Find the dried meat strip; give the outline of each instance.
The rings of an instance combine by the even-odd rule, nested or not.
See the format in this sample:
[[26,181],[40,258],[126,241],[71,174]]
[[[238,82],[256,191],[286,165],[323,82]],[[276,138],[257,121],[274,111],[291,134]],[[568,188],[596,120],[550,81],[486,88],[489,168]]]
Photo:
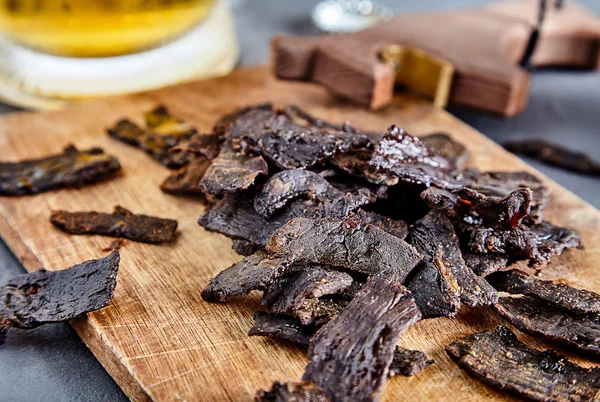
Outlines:
[[203,157],[207,159],[212,160],[216,158],[220,152],[221,144],[218,134],[214,133],[208,134],[202,134],[198,133],[193,135],[188,139],[182,141],[172,148],[168,150],[173,153],[180,152],[184,152]]
[[540,351],[529,347],[519,342],[515,334],[505,327],[500,327],[494,331],[483,332],[468,336],[449,345],[445,350],[457,362],[459,366],[480,380],[495,387],[532,400],[565,402],[570,401],[585,401],[598,400],[600,396],[600,368],[585,369],[550,350]]
[[324,390],[334,402],[351,401],[377,401],[384,386],[394,355],[396,344],[401,334],[420,319],[421,315],[408,290],[402,286],[377,277],[371,277],[350,304],[313,336],[308,355],[310,361],[303,376],[303,381],[314,383]]
[[355,212],[363,224],[371,224],[400,239],[405,239],[408,235],[408,226],[406,222],[402,220],[393,219],[383,215],[373,212],[360,209]]
[[419,137],[421,142],[438,151],[457,168],[463,168],[469,158],[469,153],[464,145],[452,139],[452,137],[445,133],[434,133]]
[[483,277],[493,273],[504,269],[508,264],[508,256],[505,254],[482,254],[470,252],[463,252],[463,258],[467,266],[476,274]]
[[259,311],[254,314],[255,323],[248,333],[249,336],[264,336],[289,341],[295,344],[303,346],[309,346],[311,337],[315,334],[316,329],[311,326],[304,326],[297,320],[288,316],[281,316]]
[[275,382],[270,391],[259,390],[255,398],[255,402],[332,402],[325,392],[315,385],[307,382],[293,383],[289,383]]
[[465,187],[451,192],[444,189],[430,188],[421,193],[421,197],[430,207],[442,210],[451,218],[460,219],[469,224],[479,224],[483,223],[500,225],[509,228],[517,227],[525,217],[529,214],[533,195],[532,191],[527,188],[518,189],[503,197],[487,196],[469,188]]
[[92,311],[108,306],[113,297],[120,260],[119,252],[115,251],[109,255],[99,259],[87,261],[67,269],[56,271],[48,271],[41,269],[33,273],[13,277],[0,291],[0,332],[5,332],[9,327],[31,329],[45,324],[70,320]]
[[498,313],[513,325],[522,330],[529,333],[542,336],[551,340],[563,343],[588,354],[593,353],[600,355],[600,317],[595,314],[577,314],[565,309],[558,308],[533,297],[527,296],[520,297],[502,297],[494,307]]
[[[433,210],[415,224],[410,231],[410,242],[424,257],[422,264],[431,266],[425,273],[433,268],[437,269],[439,275],[429,274],[418,274],[422,271],[416,271],[418,276],[414,276],[405,284],[413,292],[416,302],[422,310],[424,316],[429,317],[436,313],[447,312],[446,316],[453,316],[461,305],[456,299],[456,291],[460,296],[460,301],[470,306],[490,305],[496,302],[498,297],[497,293],[493,287],[467,267],[461,253],[459,241],[453,226],[448,217],[441,211]],[[430,288],[429,292],[424,282],[425,278]],[[445,305],[441,301],[446,301]]]
[[266,290],[277,277],[281,276],[284,272],[279,259],[270,258],[264,251],[257,251],[256,253],[245,258],[228,268],[222,271],[214,278],[210,282],[201,293],[202,298],[206,301],[213,302],[221,302],[235,296],[244,295],[248,294],[253,290]]
[[575,288],[565,284],[542,280],[535,278],[520,270],[511,270],[509,271],[499,272],[486,278],[497,290],[515,294],[520,294],[534,297],[540,300],[553,305],[559,308],[565,309],[582,314],[596,314],[600,315],[600,295],[594,292]]
[[328,309],[323,309],[319,299],[323,296],[340,293],[351,286],[353,279],[349,274],[337,271],[316,265],[309,265],[300,270],[296,269],[292,272],[276,279],[263,293],[263,304],[269,308],[270,312],[277,314],[287,314],[296,317],[302,325],[313,325],[321,316],[328,316],[330,312]]
[[167,193],[178,194],[188,194],[192,195],[197,194],[204,194],[204,188],[200,184],[203,177],[211,162],[203,158],[198,158],[178,170],[171,173],[163,182],[160,186],[161,190]]
[[244,256],[248,256],[254,253],[260,249],[260,246],[248,241],[239,239],[232,239],[232,249],[237,253]]
[[421,351],[407,349],[397,346],[394,352],[394,356],[388,372],[388,377],[393,377],[398,375],[409,376],[413,376],[418,374],[426,367],[434,363],[434,361],[430,359]]
[[322,201],[334,201],[343,203],[346,215],[355,210],[369,201],[369,193],[365,193],[355,196],[350,193],[346,194],[329,184],[327,180],[318,174],[304,169],[292,169],[282,171],[274,175],[268,180],[257,194],[255,198],[254,205],[256,211],[264,217],[268,218],[291,201],[301,197],[305,197]]
[[96,234],[127,239],[140,242],[154,243],[171,242],[174,238],[178,223],[174,220],[160,218],[139,214],[135,214],[120,206],[116,206],[111,214],[96,212],[71,212],[59,210],[51,212],[50,221],[54,226],[70,234]]
[[505,148],[513,153],[522,154],[533,158],[543,163],[561,168],[567,170],[579,173],[596,176],[600,176],[600,164],[585,153],[574,151],[546,140],[538,139],[524,139],[526,140],[508,142],[504,144]]
[[354,271],[372,275],[378,275],[402,283],[406,277],[422,258],[412,246],[400,239],[372,225],[363,225],[358,217],[342,218],[325,218],[312,220],[304,218],[296,218],[290,221],[275,232],[267,245],[267,251],[276,256],[282,257],[286,263],[309,263],[322,264],[347,268]]
[[112,127],[107,129],[108,134],[112,137],[127,144],[140,148],[150,155],[162,164],[170,168],[178,168],[190,162],[195,156],[188,152],[170,153],[168,150],[174,147],[180,142],[189,138],[197,132],[194,127],[187,123],[170,115],[165,106],[160,106],[144,114],[148,128],[144,129],[132,122],[125,119],[118,122]]
[[122,168],[119,161],[99,148],[94,148],[83,151],[77,150],[72,144],[64,149],[63,153],[42,158],[15,162],[0,162],[0,195],[21,195],[42,193],[56,188],[75,187],[93,183],[112,176]]

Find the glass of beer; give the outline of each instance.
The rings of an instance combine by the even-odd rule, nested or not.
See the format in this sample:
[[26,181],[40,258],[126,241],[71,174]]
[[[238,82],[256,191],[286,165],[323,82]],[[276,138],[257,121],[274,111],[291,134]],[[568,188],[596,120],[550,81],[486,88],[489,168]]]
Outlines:
[[239,52],[229,8],[225,0],[0,0],[0,98],[10,103],[37,109],[57,109],[72,100],[147,90],[185,81],[228,73],[236,64]]

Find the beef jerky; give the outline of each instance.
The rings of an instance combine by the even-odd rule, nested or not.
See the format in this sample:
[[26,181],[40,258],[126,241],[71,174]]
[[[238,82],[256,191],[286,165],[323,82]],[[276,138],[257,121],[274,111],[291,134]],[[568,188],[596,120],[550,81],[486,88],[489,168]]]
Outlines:
[[126,245],[126,241],[122,239],[117,239],[113,241],[112,241],[107,247],[100,249],[105,252],[112,251],[117,251],[124,247]]
[[534,297],[542,301],[563,309],[569,310],[581,314],[595,314],[600,315],[600,295],[590,291],[579,289],[563,284],[538,279],[519,270],[511,270],[509,271],[499,272],[486,278],[497,290],[515,294],[520,294]]
[[364,147],[370,144],[370,140],[365,136],[336,130],[296,124],[289,119],[274,127],[270,127],[261,131],[248,132],[233,141],[234,149],[238,150],[245,154],[251,153],[262,155],[281,169],[305,168],[322,163],[337,154],[344,153],[357,148]]
[[227,136],[226,134],[237,120],[241,117],[251,112],[258,112],[262,111],[271,115],[273,114],[273,105],[270,103],[264,103],[238,109],[221,117],[215,124],[212,131],[221,138],[225,138]]
[[208,193],[218,195],[238,192],[247,189],[252,186],[259,175],[266,175],[269,171],[266,161],[260,156],[255,157],[251,156],[242,155],[234,151],[229,144],[225,144],[221,150],[217,158],[215,158],[207,169],[199,185]]
[[545,263],[554,255],[560,255],[565,248],[583,248],[581,239],[577,233],[571,229],[559,227],[547,222],[543,222],[530,228],[522,225],[510,230],[499,229],[492,227],[482,227],[474,229],[470,235],[469,248],[476,253],[488,253],[507,254],[511,260],[528,259],[531,266],[539,266]]
[[429,188],[420,195],[428,205],[441,210],[450,217],[462,220],[467,223],[474,224],[479,224],[483,223],[500,225],[509,228],[513,228],[519,225],[523,219],[529,214],[533,195],[532,191],[527,188],[518,189],[503,197],[487,196],[476,191],[465,187],[452,192],[435,188]]
[[[423,316],[429,316],[426,312],[435,306],[440,305],[441,299],[446,299],[450,302],[444,310],[453,313],[459,305],[454,299],[457,285],[461,302],[471,306],[488,305],[497,301],[497,293],[493,287],[467,267],[462,256],[458,239],[451,221],[442,211],[433,210],[418,222],[410,229],[410,243],[424,256],[423,264],[428,264],[440,271],[438,276],[432,274],[422,275],[422,279],[436,279],[431,284],[431,292],[413,292],[418,305],[425,311]],[[418,277],[406,284],[412,292],[411,286],[423,289],[423,285],[418,283]]]
[[344,215],[346,215],[360,206],[365,204],[369,201],[368,194],[363,194],[355,196],[351,194],[345,194],[328,183],[327,180],[318,174],[304,169],[283,170],[276,174],[269,179],[255,197],[254,206],[257,212],[264,217],[268,218],[291,201],[301,197],[305,197],[322,201],[336,201],[343,204]]
[[213,133],[209,134],[202,134],[196,133],[188,139],[181,141],[175,146],[168,150],[173,153],[180,152],[184,152],[203,157],[209,160],[213,160],[218,156],[221,146],[221,142],[217,134]]
[[245,136],[259,136],[264,130],[276,130],[290,123],[291,119],[283,110],[274,107],[268,104],[253,107],[249,107],[241,110],[235,114],[231,115],[230,121],[222,136],[226,141],[237,140]]
[[94,148],[84,151],[79,151],[72,145],[68,145],[61,154],[53,155],[48,157],[17,162],[0,162],[0,195],[21,195],[42,193],[56,188],[77,187],[96,182],[111,176],[121,169],[119,161],[114,157],[105,153],[101,148]]
[[260,249],[260,246],[248,241],[244,240],[236,239],[232,239],[232,249],[237,253],[244,256],[248,256],[254,253]]
[[579,173],[596,176],[600,176],[600,163],[592,159],[586,154],[581,152],[577,152],[548,141],[540,139],[524,139],[526,140],[508,142],[504,144],[505,148],[513,153],[522,154],[531,157],[540,162],[567,170]]
[[416,375],[428,366],[434,363],[434,361],[429,359],[422,351],[416,350],[411,350],[396,346],[393,359],[388,372],[388,377],[393,377],[397,375],[410,376]]
[[258,251],[252,255],[247,257],[237,263],[222,271],[214,278],[210,282],[201,293],[202,298],[206,301],[213,302],[221,302],[235,296],[244,295],[248,294],[253,290],[266,290],[276,278],[282,275],[284,271],[280,263],[280,259],[271,259],[264,251]]
[[286,340],[302,346],[309,346],[311,337],[314,335],[315,329],[311,326],[304,326],[297,320],[288,316],[280,316],[259,311],[254,314],[255,325],[248,332],[248,336],[265,336],[278,339]]
[[463,258],[467,266],[476,274],[483,277],[503,269],[508,265],[508,256],[504,254],[482,254],[470,252],[463,252]]
[[192,195],[197,194],[204,194],[204,188],[199,185],[206,171],[210,164],[210,162],[203,158],[199,158],[192,161],[192,162],[176,171],[172,172],[163,182],[160,187],[163,192],[175,194],[188,194]]
[[206,229],[221,233],[234,239],[246,240],[263,248],[267,245],[270,237],[276,230],[293,218],[302,217],[313,219],[324,217],[344,217],[347,213],[344,202],[325,202],[319,203],[309,200],[295,200],[279,213],[268,219],[263,218],[254,208],[251,194],[230,194],[199,218],[199,224]]
[[296,317],[302,325],[311,325],[321,316],[328,316],[328,310],[321,309],[320,298],[325,295],[330,295],[338,293],[349,287],[352,283],[352,278],[349,274],[329,269],[316,265],[312,265],[300,270],[278,278],[263,294],[263,304],[268,307],[271,312],[277,314],[287,314]]
[[437,150],[457,168],[463,168],[469,158],[469,153],[464,145],[458,142],[453,140],[451,136],[445,133],[435,133],[420,137],[421,141],[428,146]]
[[363,224],[369,224],[375,226],[400,239],[405,239],[408,234],[408,224],[404,221],[390,218],[374,212],[366,211],[359,209],[356,214]]
[[287,264],[300,262],[322,264],[348,268],[354,271],[372,275],[377,275],[401,283],[422,258],[414,248],[399,238],[395,237],[372,225],[363,225],[358,217],[352,217],[343,219],[335,218],[311,219],[297,218],[290,221],[275,232],[266,247],[267,251],[284,259]]
[[387,378],[397,342],[401,334],[421,318],[420,312],[406,288],[396,283],[392,283],[382,278],[371,277],[352,302],[333,319],[319,330],[312,339],[308,354],[309,363],[303,376],[303,381],[312,382],[324,390],[335,402],[348,401],[376,401],[379,397]]
[[138,126],[134,123],[125,119],[117,122],[115,126],[107,129],[108,134],[114,138],[130,145],[140,148],[162,164],[170,168],[178,168],[188,163],[194,158],[193,154],[185,152],[171,153],[168,150],[174,147],[180,142],[190,137],[196,133],[196,129],[192,126],[170,115],[164,106],[160,106],[145,115],[146,121],[148,128],[144,129]]
[[0,291],[0,332],[5,331],[10,327],[26,329],[31,329],[46,324],[70,320],[99,309],[108,306],[113,297],[120,260],[119,252],[115,251],[109,255],[99,259],[87,261],[67,269],[52,272],[41,269],[33,273],[13,277]]
[[116,206],[111,214],[96,212],[71,212],[59,210],[53,211],[50,217],[50,222],[59,229],[71,234],[96,234],[127,239],[140,242],[159,243],[173,241],[178,224],[176,220],[166,219],[139,214],[135,214],[120,206]]
[[369,203],[374,203],[381,199],[387,199],[389,187],[382,185],[377,185],[369,182],[365,179],[358,177],[353,177],[333,169],[327,169],[319,172],[319,175],[327,179],[330,184],[337,189],[345,193],[350,193],[357,196],[367,195]]
[[555,307],[542,301],[529,296],[520,297],[502,297],[494,307],[498,313],[514,326],[526,332],[544,337],[554,341],[560,342],[586,353],[594,353],[600,355],[600,316],[593,314],[580,315],[567,310]]
[[289,383],[275,382],[270,391],[259,390],[255,398],[255,402],[330,402],[333,400],[328,397],[326,393],[317,386],[311,383],[304,382],[298,383]]
[[587,401],[600,399],[600,368],[586,369],[571,362],[564,357],[550,350],[541,351],[529,347],[519,342],[515,334],[505,327],[500,327],[494,331],[483,332],[468,336],[449,345],[445,350],[457,362],[459,366],[480,380],[495,387],[532,400],[543,401]]
[[363,177],[376,176],[375,169],[370,163],[370,161],[373,155],[373,149],[369,148],[358,148],[345,153],[335,155],[329,162],[330,164],[347,173],[354,176]]

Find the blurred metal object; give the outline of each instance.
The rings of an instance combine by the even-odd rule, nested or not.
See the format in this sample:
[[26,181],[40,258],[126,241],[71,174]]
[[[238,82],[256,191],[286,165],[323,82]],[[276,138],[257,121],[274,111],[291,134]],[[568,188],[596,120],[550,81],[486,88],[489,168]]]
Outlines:
[[320,31],[331,34],[353,32],[368,28],[376,23],[389,20],[393,15],[393,11],[387,6],[373,2],[369,0],[326,0],[317,4],[312,13],[312,20],[314,24]]
[[453,64],[446,60],[432,55],[421,49],[406,47],[398,45],[388,45],[380,54],[381,59],[392,67],[396,72],[396,83],[407,87],[432,98],[434,106],[444,108],[447,104],[452,84],[453,75],[455,70]]

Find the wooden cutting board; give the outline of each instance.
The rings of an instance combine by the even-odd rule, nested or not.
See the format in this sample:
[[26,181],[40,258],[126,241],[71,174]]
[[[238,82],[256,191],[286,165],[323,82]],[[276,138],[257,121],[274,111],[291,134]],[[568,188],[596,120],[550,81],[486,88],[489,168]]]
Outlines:
[[[61,112],[13,114],[0,119],[0,159],[15,161],[59,152],[70,142],[82,149],[98,145],[118,157],[123,165],[122,174],[116,179],[80,189],[61,190],[34,196],[0,198],[0,234],[28,270],[33,271],[42,266],[54,271],[107,254],[101,250],[111,244],[111,238],[96,236],[72,236],[56,230],[48,221],[51,209],[111,211],[117,203],[135,212],[178,219],[179,234],[175,244],[151,245],[128,242],[121,252],[122,260],[115,297],[110,307],[71,322],[79,335],[131,399],[163,401],[251,401],[257,389],[270,387],[274,380],[293,381],[300,378],[306,363],[304,353],[288,344],[246,335],[253,322],[252,313],[261,308],[255,295],[226,304],[209,304],[201,299],[200,292],[212,276],[242,258],[231,250],[231,241],[224,236],[207,232],[195,222],[206,207],[199,198],[173,196],[162,193],[158,186],[170,172],[139,150],[109,138],[104,129],[122,117],[130,117],[141,123],[144,112],[162,102],[176,115],[196,125],[200,131],[207,131],[220,116],[241,106],[266,101],[298,104],[317,116],[337,122],[348,119],[359,128],[381,130],[394,123],[417,135],[443,130],[467,145],[472,154],[473,165],[485,170],[525,170],[540,174],[464,123],[416,98],[398,95],[391,107],[375,113],[340,103],[314,85],[276,81],[265,67],[239,70],[226,77],[168,88],[153,92],[84,103]],[[394,378],[388,381],[382,401],[470,401],[508,398],[468,376],[447,357],[443,348],[456,338],[478,331],[492,329],[501,322],[489,308],[466,309],[455,319],[438,319],[419,322],[402,336],[402,346],[424,350],[436,363],[417,376]],[[600,292],[600,212],[555,183],[545,178],[553,197],[546,217],[559,225],[571,226],[581,233],[586,247],[585,251],[574,250],[554,259],[544,274],[545,278],[566,278],[570,284]],[[549,347],[522,335],[535,346]]]

